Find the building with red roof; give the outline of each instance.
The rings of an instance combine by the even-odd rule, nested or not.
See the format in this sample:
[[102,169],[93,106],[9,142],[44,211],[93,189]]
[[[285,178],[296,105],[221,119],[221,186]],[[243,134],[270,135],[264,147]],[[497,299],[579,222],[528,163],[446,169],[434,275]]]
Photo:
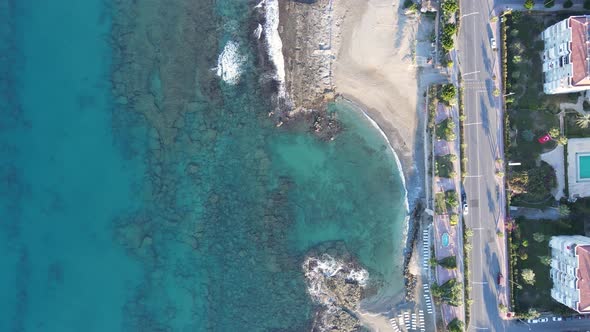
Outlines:
[[551,269],[550,273],[553,284],[551,291],[552,298],[580,313],[590,313],[590,238],[579,235],[571,236],[556,236],[552,237],[549,244],[552,252]]
[[553,25],[544,30],[541,37],[544,42],[544,50],[542,55],[543,63],[544,82],[543,86],[545,94],[555,94],[576,92],[590,89],[590,15],[572,16]]

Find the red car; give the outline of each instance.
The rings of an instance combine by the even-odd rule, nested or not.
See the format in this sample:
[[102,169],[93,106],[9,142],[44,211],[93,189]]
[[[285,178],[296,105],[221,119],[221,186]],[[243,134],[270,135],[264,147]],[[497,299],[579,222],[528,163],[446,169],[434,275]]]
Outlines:
[[498,273],[497,277],[497,281],[498,285],[503,285],[504,281],[504,277],[503,277],[502,273]]
[[542,144],[544,144],[548,142],[552,139],[550,135],[547,134],[543,136],[538,139],[538,142]]

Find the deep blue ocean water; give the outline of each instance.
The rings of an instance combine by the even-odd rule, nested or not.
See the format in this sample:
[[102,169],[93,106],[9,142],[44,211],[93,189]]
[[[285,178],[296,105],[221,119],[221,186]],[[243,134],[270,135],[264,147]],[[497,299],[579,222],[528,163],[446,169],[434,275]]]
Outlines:
[[[344,243],[351,254],[368,270],[379,299],[391,297],[402,291],[402,257],[405,197],[399,170],[383,139],[360,114],[343,103],[329,106],[346,128],[333,142],[322,142],[308,132],[277,128],[266,114],[273,109],[257,45],[252,39],[253,20],[261,16],[252,9],[256,3],[243,1],[57,1],[21,0],[0,2],[0,254],[3,263],[0,272],[0,331],[301,331],[309,326],[314,307],[307,295],[300,263],[311,248],[336,242]],[[212,69],[228,40],[238,42],[245,61],[239,84],[231,85],[221,81]]]

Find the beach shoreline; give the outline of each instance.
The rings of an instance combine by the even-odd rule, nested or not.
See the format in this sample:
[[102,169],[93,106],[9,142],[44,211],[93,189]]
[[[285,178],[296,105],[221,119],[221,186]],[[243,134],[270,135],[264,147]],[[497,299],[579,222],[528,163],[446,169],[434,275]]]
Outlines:
[[[279,30],[282,39],[286,73],[286,90],[294,105],[294,111],[320,109],[332,101],[347,103],[362,114],[385,139],[396,160],[405,189],[407,218],[402,236],[404,243],[403,271],[407,285],[412,279],[408,274],[415,238],[425,204],[425,169],[424,132],[426,124],[425,95],[427,86],[434,81],[440,81],[440,75],[435,74],[432,67],[423,71],[415,65],[414,56],[417,51],[417,40],[428,41],[419,47],[430,44],[429,22],[423,23],[418,16],[407,16],[403,13],[399,3],[393,3],[389,0],[370,0],[363,2],[352,0],[318,0],[311,5],[292,1],[281,1]],[[403,293],[393,298],[368,305],[361,305],[357,313],[363,324],[382,331],[388,325],[385,319],[391,310],[405,301]],[[408,288],[406,294],[413,291]]]

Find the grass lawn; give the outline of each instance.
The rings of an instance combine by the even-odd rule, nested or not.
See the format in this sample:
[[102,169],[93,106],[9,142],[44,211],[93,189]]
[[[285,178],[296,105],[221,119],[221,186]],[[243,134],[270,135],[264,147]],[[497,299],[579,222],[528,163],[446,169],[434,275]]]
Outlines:
[[[512,232],[512,247],[513,251],[512,258],[516,260],[516,267],[512,277],[514,281],[516,312],[526,312],[530,307],[540,311],[551,311],[562,314],[569,314],[574,313],[566,307],[553,300],[550,295],[552,284],[550,277],[550,266],[543,263],[542,256],[552,256],[548,244],[551,236],[558,235],[583,234],[583,222],[578,219],[579,213],[587,213],[590,208],[589,201],[580,200],[572,206],[572,213],[569,218],[558,221],[542,221],[522,219],[517,220],[518,229]],[[535,285],[529,285],[523,282],[521,275],[522,269],[532,269],[535,274]],[[543,240],[538,242],[538,234],[543,234]],[[518,285],[523,286],[520,290]],[[532,235],[537,232],[537,236]]]
[[446,204],[445,193],[436,193],[435,196],[435,212],[440,215],[441,214],[445,214],[446,212]]
[[454,173],[454,169],[453,158],[457,159],[456,158],[456,155],[450,154],[446,154],[448,155],[441,156],[437,156],[436,159],[436,174],[437,176],[446,178],[450,178],[455,175]]

